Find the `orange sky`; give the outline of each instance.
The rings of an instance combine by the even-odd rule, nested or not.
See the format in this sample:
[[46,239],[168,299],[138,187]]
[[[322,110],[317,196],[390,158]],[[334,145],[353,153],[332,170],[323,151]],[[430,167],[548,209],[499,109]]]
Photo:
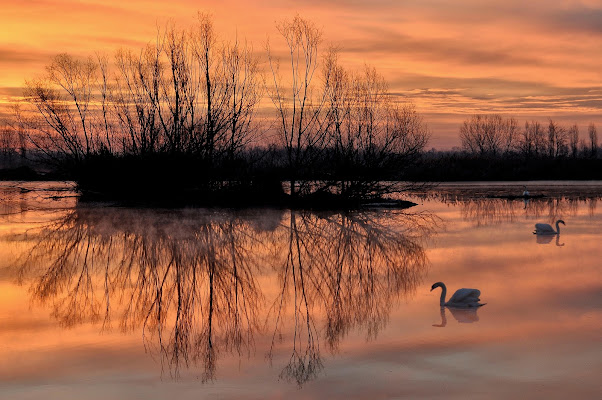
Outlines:
[[602,0],[596,0],[453,0],[324,0],[320,1],[262,0],[251,2],[231,0],[173,0],[169,2],[137,0],[120,1],[108,0],[3,0],[0,20],[0,105],[20,95],[24,80],[43,72],[43,68],[54,54],[65,52],[75,55],[87,55],[99,51],[111,53],[121,47],[139,48],[154,38],[157,24],[162,25],[170,18],[183,27],[193,24],[197,10],[208,11],[213,14],[217,30],[223,37],[238,35],[246,38],[260,51],[267,36],[276,37],[275,21],[291,17],[297,12],[323,27],[325,40],[341,46],[343,62],[355,69],[366,63],[374,65],[386,77],[393,93],[413,99],[433,132],[430,147],[449,148],[459,144],[458,135],[459,124],[471,114],[498,112],[517,117],[522,125],[526,119],[546,120],[549,116],[567,124],[575,122],[580,124],[582,137],[586,136],[586,126],[590,121],[602,126]]

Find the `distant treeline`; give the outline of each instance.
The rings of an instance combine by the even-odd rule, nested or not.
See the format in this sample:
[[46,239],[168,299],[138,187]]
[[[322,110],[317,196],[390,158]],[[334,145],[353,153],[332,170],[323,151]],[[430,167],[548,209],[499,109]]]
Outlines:
[[465,152],[473,155],[484,156],[519,155],[526,158],[597,157],[598,147],[597,129],[594,123],[590,123],[587,129],[587,138],[580,138],[580,130],[578,125],[574,124],[567,128],[552,119],[543,124],[538,121],[525,121],[523,130],[516,119],[512,117],[505,118],[497,114],[490,115],[475,115],[465,121],[460,128],[460,137],[462,148]]
[[535,157],[526,157],[517,152],[494,155],[484,155],[474,154],[463,151],[429,151],[423,155],[420,161],[407,169],[403,175],[408,179],[414,181],[439,182],[450,181],[525,180],[602,180],[602,159],[588,156],[566,157],[551,157],[547,156]]
[[408,179],[430,181],[497,180],[568,180],[602,179],[602,161],[599,157],[602,153],[598,146],[597,130],[595,124],[589,123],[586,138],[581,137],[578,125],[574,124],[568,128],[551,119],[544,124],[537,121],[526,121],[522,128],[516,118],[494,115],[475,115],[464,121],[459,130],[459,135],[462,147],[451,151],[432,151],[425,153],[420,162],[405,172]]
[[[338,51],[333,48],[321,51],[322,33],[314,24],[298,16],[276,24],[282,40],[287,47],[286,58],[281,64],[267,44],[264,57],[259,56],[246,41],[225,42],[219,38],[208,15],[199,13],[197,25],[189,29],[180,29],[168,24],[157,36],[157,41],[140,50],[119,50],[113,60],[101,54],[82,60],[66,54],[55,56],[43,76],[26,82],[23,101],[13,107],[13,116],[2,128],[2,147],[5,154],[19,153],[24,159],[31,152],[46,165],[77,181],[82,191],[97,192],[146,191],[181,188],[176,195],[230,193],[234,188],[264,186],[267,179],[289,181],[287,192],[294,198],[323,192],[355,199],[379,196],[392,189],[379,181],[395,179],[406,166],[417,160],[428,141],[428,129],[412,104],[394,102],[382,77],[369,65],[359,72],[345,70],[340,64]],[[271,108],[271,117],[259,117],[260,104],[263,110]]]

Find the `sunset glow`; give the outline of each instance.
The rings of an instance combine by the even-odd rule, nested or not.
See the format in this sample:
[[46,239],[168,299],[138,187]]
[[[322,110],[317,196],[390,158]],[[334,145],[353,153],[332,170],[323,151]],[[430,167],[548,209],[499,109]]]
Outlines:
[[265,39],[277,37],[275,22],[299,14],[322,27],[325,40],[323,50],[331,43],[341,48],[341,61],[352,69],[359,68],[365,63],[375,66],[388,82],[390,91],[401,98],[408,98],[415,102],[432,131],[431,146],[443,149],[459,145],[458,130],[461,122],[473,113],[500,113],[516,117],[521,121],[535,119],[544,122],[551,117],[563,123],[577,123],[584,128],[589,122],[602,123],[602,3],[596,0],[535,0],[527,3],[515,0],[405,1],[308,1],[302,2],[265,0],[252,3],[230,0],[200,2],[183,0],[166,3],[140,0],[124,1],[29,1],[5,0],[0,18],[0,113],[5,114],[7,104],[21,96],[24,82],[42,73],[54,55],[65,52],[75,56],[86,56],[101,52],[111,54],[123,47],[137,49],[154,40],[157,28],[171,20],[181,27],[193,25],[198,10],[213,14],[217,32],[226,40],[235,36],[247,38],[257,53],[264,53]]

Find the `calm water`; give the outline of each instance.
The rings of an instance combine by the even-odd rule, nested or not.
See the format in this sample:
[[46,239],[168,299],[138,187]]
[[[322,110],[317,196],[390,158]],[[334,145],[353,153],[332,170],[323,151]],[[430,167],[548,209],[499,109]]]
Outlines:
[[[130,209],[78,203],[69,183],[0,183],[0,399],[133,399],[192,398],[230,399],[301,398],[382,399],[386,398],[497,399],[520,398],[601,398],[602,361],[602,183],[529,183],[529,192],[547,197],[525,201],[487,197],[522,193],[522,183],[447,185],[412,196],[420,205],[408,210],[374,210],[343,214],[256,210],[247,211]],[[439,290],[430,293],[431,284],[443,280],[451,292],[462,287],[479,288],[487,305],[475,311],[439,309]],[[539,238],[532,234],[534,222],[551,223],[560,218],[566,222],[559,237]]]

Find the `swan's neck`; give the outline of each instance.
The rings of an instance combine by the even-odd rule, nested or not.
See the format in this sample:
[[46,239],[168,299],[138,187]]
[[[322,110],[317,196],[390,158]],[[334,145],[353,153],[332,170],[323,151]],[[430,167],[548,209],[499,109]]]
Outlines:
[[558,220],[556,223],[556,233],[558,234],[560,233],[559,222]]
[[447,292],[446,287],[443,283],[441,286],[442,289],[440,299],[440,305],[442,308],[445,304],[446,290]]

